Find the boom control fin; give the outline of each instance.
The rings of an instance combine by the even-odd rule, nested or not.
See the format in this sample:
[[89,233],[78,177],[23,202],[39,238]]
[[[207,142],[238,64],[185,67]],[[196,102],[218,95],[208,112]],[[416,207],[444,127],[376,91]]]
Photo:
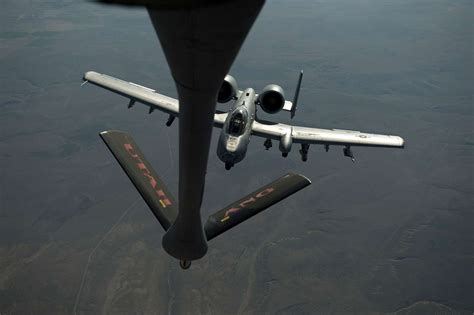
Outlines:
[[126,133],[119,131],[104,131],[99,134],[122,168],[128,176],[166,232],[176,218],[178,213],[178,206],[173,196],[153,169],[131,136]]
[[[124,132],[118,131],[102,131],[100,136],[134,185],[166,232],[172,226],[178,215],[179,207],[174,197],[153,169],[131,136]],[[276,180],[211,215],[205,224],[204,231],[207,242],[230,229],[311,184],[310,179],[298,174],[289,173]],[[187,270],[190,266],[190,260],[180,260],[180,266]]]
[[311,184],[310,180],[302,175],[289,173],[252,193],[209,216],[204,229],[208,241],[214,238],[266,209],[307,186]]

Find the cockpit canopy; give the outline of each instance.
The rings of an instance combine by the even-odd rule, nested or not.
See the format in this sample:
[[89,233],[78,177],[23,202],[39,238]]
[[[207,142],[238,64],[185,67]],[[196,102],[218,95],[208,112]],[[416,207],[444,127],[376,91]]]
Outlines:
[[228,130],[227,130],[230,135],[235,136],[239,136],[243,134],[245,130],[247,118],[247,116],[245,112],[237,111],[233,113],[232,114],[229,124]]

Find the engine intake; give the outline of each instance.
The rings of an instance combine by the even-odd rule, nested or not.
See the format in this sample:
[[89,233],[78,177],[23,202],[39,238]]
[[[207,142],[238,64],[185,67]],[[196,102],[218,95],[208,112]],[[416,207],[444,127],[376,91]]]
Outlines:
[[238,90],[237,82],[236,82],[235,78],[230,75],[226,75],[218,93],[217,100],[220,103],[225,103],[231,100],[236,97]]
[[258,102],[264,111],[271,114],[274,114],[280,111],[284,106],[285,102],[285,98],[283,89],[280,86],[273,84],[266,86],[258,96]]

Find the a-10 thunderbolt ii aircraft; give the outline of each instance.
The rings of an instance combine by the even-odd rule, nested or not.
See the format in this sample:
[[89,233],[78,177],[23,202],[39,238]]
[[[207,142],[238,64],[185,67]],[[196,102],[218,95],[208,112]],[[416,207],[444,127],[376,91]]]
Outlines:
[[[300,152],[302,160],[306,162],[310,144],[321,144],[328,151],[330,145],[343,145],[343,154],[355,161],[351,146],[404,147],[404,141],[400,136],[373,134],[347,130],[311,128],[259,120],[257,116],[257,109],[260,108],[267,113],[273,114],[282,110],[291,112],[291,119],[295,114],[303,74],[301,70],[293,101],[286,100],[283,89],[275,84],[267,85],[258,95],[253,88],[239,90],[236,80],[230,75],[226,76],[218,93],[217,102],[224,103],[235,101],[232,107],[228,112],[216,111],[214,118],[214,126],[222,129],[218,142],[217,153],[219,159],[225,163],[225,168],[228,170],[244,159],[251,136],[255,135],[265,138],[264,145],[268,150],[272,145],[272,140],[279,141],[279,148],[284,158],[288,155],[294,142],[300,144]],[[150,88],[91,71],[84,74],[84,80],[130,98],[128,106],[130,109],[137,101],[149,106],[149,114],[156,109],[169,114],[167,126],[171,125],[176,117],[179,117],[179,104],[178,100],[161,94]]]

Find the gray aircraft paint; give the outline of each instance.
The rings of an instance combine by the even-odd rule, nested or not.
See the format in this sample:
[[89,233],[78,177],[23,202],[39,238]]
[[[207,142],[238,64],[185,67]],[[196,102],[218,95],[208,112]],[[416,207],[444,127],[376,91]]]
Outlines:
[[[228,114],[223,127],[218,141],[217,152],[219,159],[225,163],[229,163],[233,165],[243,160],[246,154],[248,145],[249,143],[252,129],[252,125],[255,119],[256,107],[255,103],[256,97],[256,92],[251,88],[247,88],[240,96]],[[231,132],[233,117],[240,114],[244,118],[243,122],[244,126],[238,134]]]

